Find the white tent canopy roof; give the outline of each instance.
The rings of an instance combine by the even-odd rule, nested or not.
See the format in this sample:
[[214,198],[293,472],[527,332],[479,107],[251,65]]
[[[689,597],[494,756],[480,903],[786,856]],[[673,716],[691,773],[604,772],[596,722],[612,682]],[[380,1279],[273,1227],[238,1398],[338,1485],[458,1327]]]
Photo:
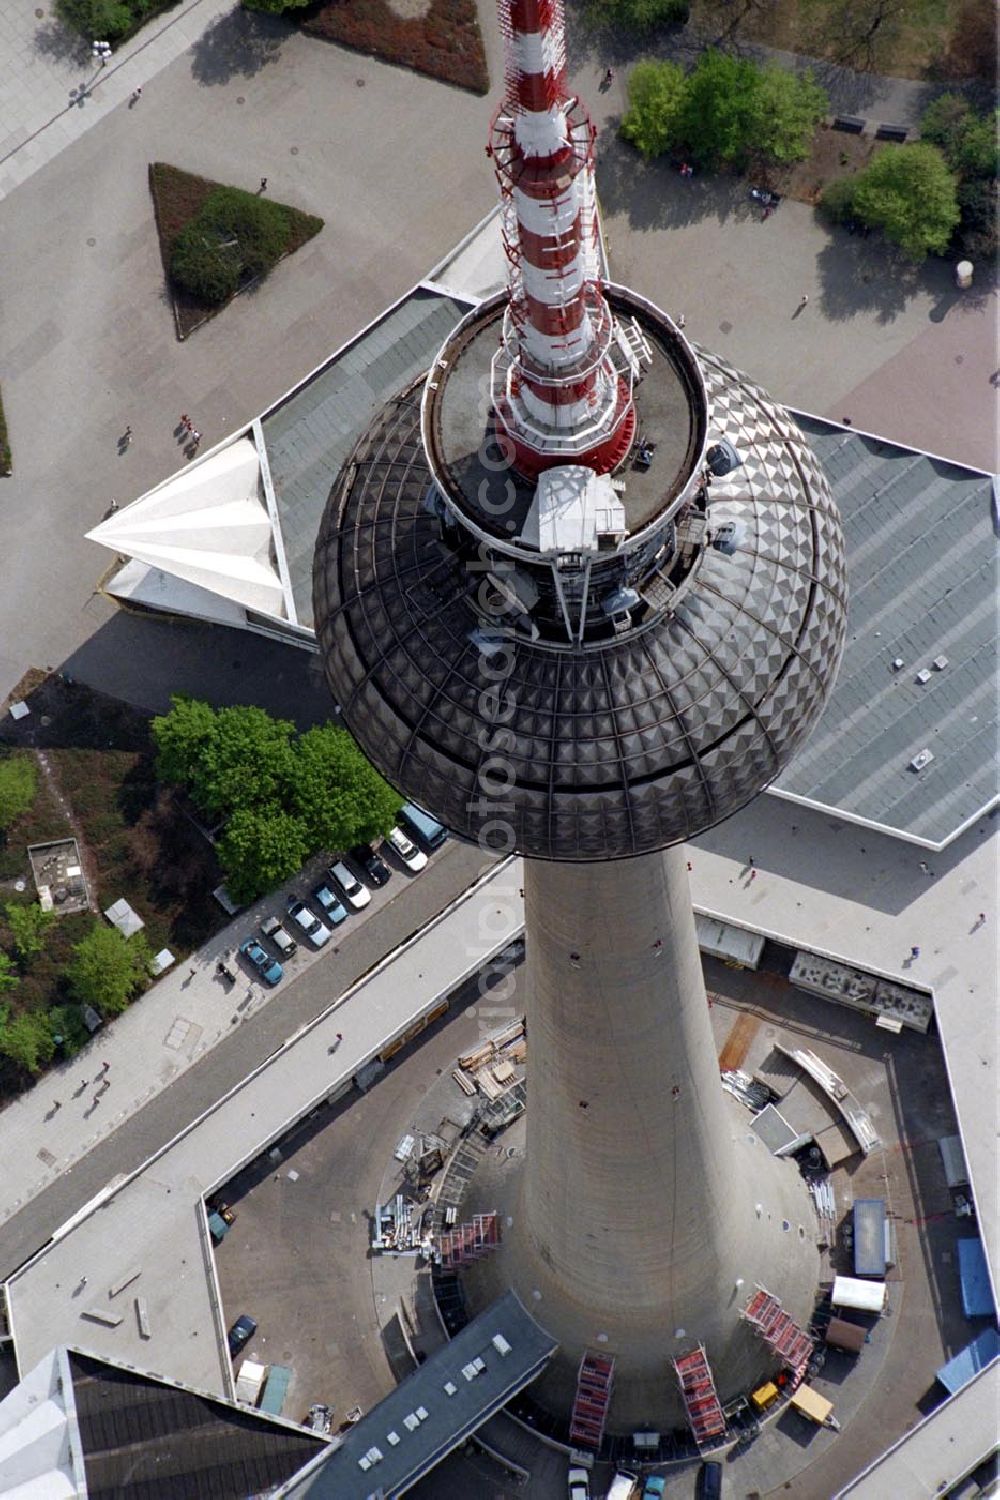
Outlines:
[[88,533],[90,539],[248,607],[281,619],[287,618],[285,595],[275,558],[271,519],[261,494],[260,462],[256,447],[249,438],[241,437],[177,474]]

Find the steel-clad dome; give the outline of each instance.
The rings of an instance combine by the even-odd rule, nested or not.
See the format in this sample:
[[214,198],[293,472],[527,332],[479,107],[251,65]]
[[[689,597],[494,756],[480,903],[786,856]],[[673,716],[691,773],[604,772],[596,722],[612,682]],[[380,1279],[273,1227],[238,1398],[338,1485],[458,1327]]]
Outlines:
[[[699,366],[705,400],[705,445],[689,463],[698,494],[680,518],[671,512],[671,577],[648,571],[627,597],[637,605],[600,639],[589,630],[572,643],[533,627],[530,609],[484,617],[482,593],[504,578],[496,558],[472,564],[462,516],[443,494],[421,438],[421,385],[414,385],[379,412],[331,491],[313,563],[315,617],[330,686],[354,735],[388,780],[458,833],[504,851],[512,847],[537,858],[582,861],[643,855],[692,837],[738,810],[778,776],[817,720],[836,675],[845,632],[845,564],[840,521],[822,472],[792,418],[723,360],[684,344]],[[734,448],[741,464],[722,479],[709,476],[702,455],[722,440]]]

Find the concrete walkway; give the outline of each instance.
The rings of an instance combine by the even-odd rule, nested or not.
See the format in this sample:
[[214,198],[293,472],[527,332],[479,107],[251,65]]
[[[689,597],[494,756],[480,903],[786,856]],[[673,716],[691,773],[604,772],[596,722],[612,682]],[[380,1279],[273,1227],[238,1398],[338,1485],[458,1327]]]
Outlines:
[[[107,115],[170,62],[185,52],[213,23],[234,9],[234,0],[188,0],[155,18],[101,66],[91,53],[89,44],[63,25],[53,12],[44,16],[32,0],[6,0],[0,8],[0,57],[4,61],[0,82],[0,199]],[[258,26],[262,39],[288,29],[265,20]]]

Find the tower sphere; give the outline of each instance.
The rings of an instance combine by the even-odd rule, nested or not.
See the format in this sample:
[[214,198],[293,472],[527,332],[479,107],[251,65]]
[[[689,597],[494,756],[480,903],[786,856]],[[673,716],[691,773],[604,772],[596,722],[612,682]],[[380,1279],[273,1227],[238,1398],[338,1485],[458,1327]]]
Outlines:
[[386,778],[456,832],[497,850],[556,860],[600,860],[645,854],[692,837],[743,807],[779,774],[819,717],[834,679],[844,639],[846,592],[842,532],[826,480],[792,417],[717,356],[692,346],[660,310],[621,287],[603,286],[616,324],[642,359],[634,390],[638,435],[618,470],[606,476],[568,460],[533,478],[518,472],[490,401],[491,369],[504,336],[505,294],[481,305],[449,336],[425,381],[401,393],[377,415],[332,489],[313,562],[315,615],[329,683],[351,730]]

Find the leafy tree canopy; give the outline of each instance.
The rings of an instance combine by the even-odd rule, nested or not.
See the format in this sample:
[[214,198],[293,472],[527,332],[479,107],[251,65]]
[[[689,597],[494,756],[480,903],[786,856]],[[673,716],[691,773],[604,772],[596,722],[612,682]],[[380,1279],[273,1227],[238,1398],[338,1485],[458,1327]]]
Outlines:
[[264,710],[254,706],[236,706],[214,711],[208,704],[176,698],[170,715],[153,721],[153,732],[158,748],[158,774],[187,786],[197,806],[209,816],[222,818],[240,809],[264,807],[282,800],[295,771],[290,739],[295,727],[290,721],[272,719]]
[[150,951],[144,935],[140,932],[127,939],[115,928],[97,920],[89,934],[73,947],[73,958],[67,969],[67,977],[75,995],[83,1003],[88,1003],[111,1015],[118,1014],[126,1008],[130,999],[143,984],[147,976]]
[[244,808],[233,813],[219,842],[217,852],[226,876],[226,884],[233,898],[240,904],[245,904],[294,875],[301,867],[310,852],[305,825],[296,815],[272,807],[264,810]]
[[175,694],[171,699],[172,708],[167,715],[154,718],[151,723],[151,732],[157,748],[157,773],[162,780],[189,787],[196,776],[202,757],[214,734],[216,714],[209,704]]
[[933,102],[923,114],[920,124],[922,139],[940,147],[950,169],[966,178],[993,178],[1000,172],[1000,150],[997,145],[1000,128],[1000,112],[994,111],[984,115],[977,114],[962,95],[946,93]]
[[19,816],[30,808],[34,800],[37,786],[37,773],[33,762],[27,755],[7,755],[0,759],[0,832],[5,831]]
[[702,55],[694,69],[687,76],[673,63],[641,63],[631,72],[628,85],[630,107],[621,126],[623,136],[648,157],[672,150],[684,153],[700,166],[745,168],[752,161],[783,166],[805,157],[816,125],[827,107],[827,96],[810,75],[798,76],[772,65],[760,67],[747,60],[712,50]]
[[37,902],[29,903],[9,902],[4,907],[6,921],[11,933],[15,951],[21,962],[28,962],[42,951],[44,931],[51,921],[51,914],[43,911]]
[[14,967],[13,961],[7,953],[0,949],[0,995],[16,988],[19,982]]
[[930,144],[920,142],[881,151],[855,180],[852,197],[853,212],[862,221],[883,231],[912,260],[921,262],[929,252],[940,253],[945,250],[960,216],[956,179],[949,170],[940,150]]
[[356,842],[366,842],[386,833],[395,821],[401,804],[400,797],[371,766],[347,731],[337,726],[329,725],[311,729],[299,739],[296,751],[296,770],[292,788],[294,804],[307,829],[311,849],[341,850]]
[[18,1014],[11,1019],[4,1018],[0,1028],[0,1052],[32,1074],[37,1074],[51,1058],[55,1047],[50,1018],[46,1013],[30,1011]]
[[689,19],[690,9],[688,0],[590,0],[586,14],[591,25],[615,30],[622,29],[638,35],[645,35],[659,27],[672,24],[683,25]]
[[682,66],[668,61],[661,62],[649,60],[638,63],[629,73],[627,83],[628,108],[621,125],[621,133],[646,159],[662,154],[670,148],[677,135],[677,122],[685,97],[686,79]]

